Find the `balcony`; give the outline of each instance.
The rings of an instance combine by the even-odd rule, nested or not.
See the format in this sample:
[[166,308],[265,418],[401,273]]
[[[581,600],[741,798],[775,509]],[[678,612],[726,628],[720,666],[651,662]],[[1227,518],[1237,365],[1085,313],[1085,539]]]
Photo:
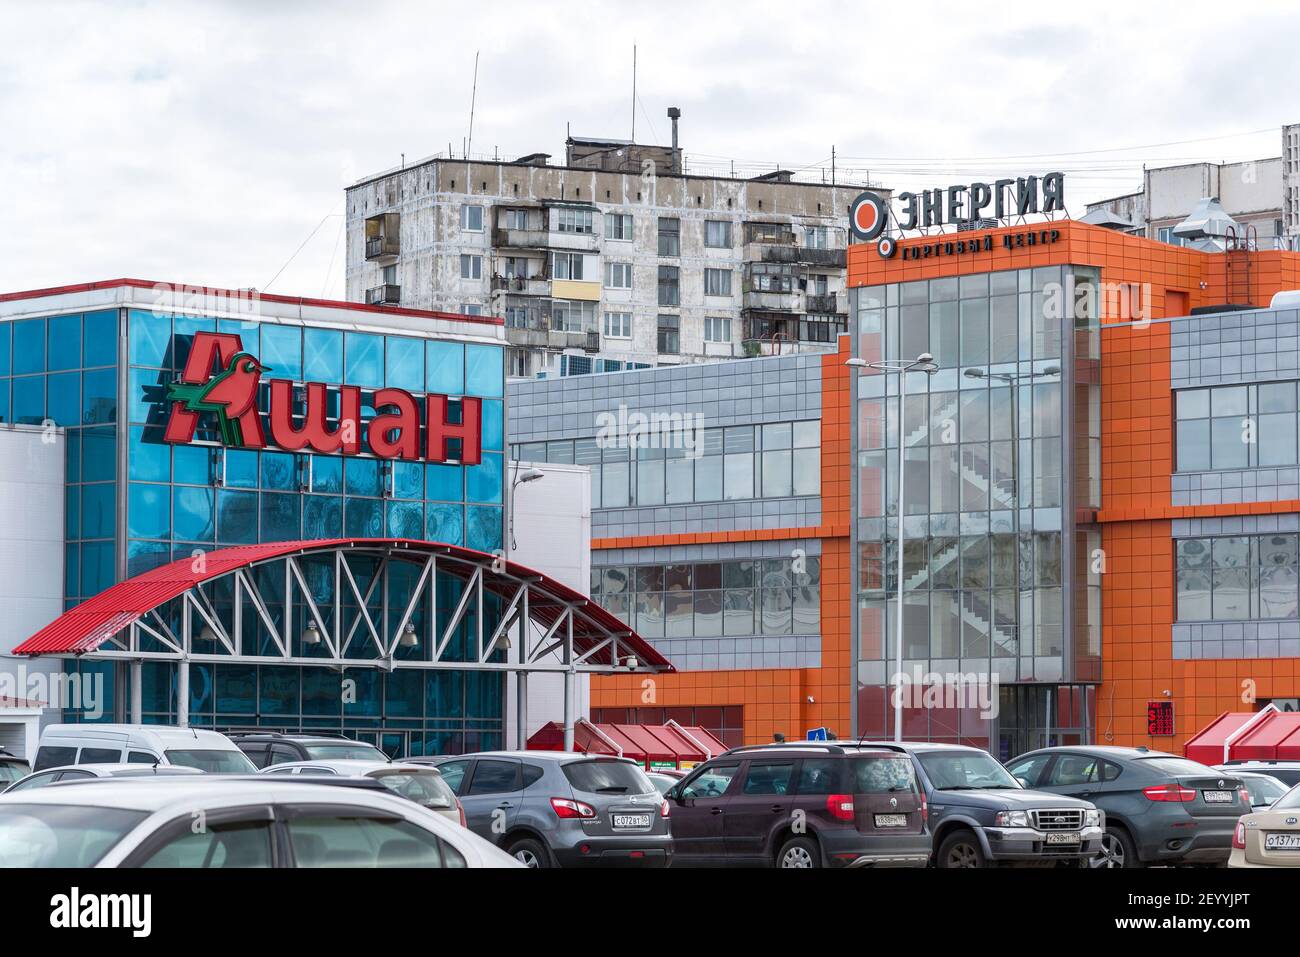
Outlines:
[[400,303],[400,286],[396,284],[383,284],[366,290],[365,302],[369,305],[396,305]]
[[365,219],[365,257],[366,261],[390,262],[400,256],[400,217],[398,213],[383,213]]
[[846,297],[833,293],[821,295],[809,294],[805,296],[805,313],[825,315],[830,314],[847,314],[847,304]]
[[502,291],[512,295],[531,296],[551,296],[551,283],[549,279],[543,276],[525,277],[516,277],[494,276],[491,282],[492,291]]
[[744,292],[743,305],[744,310],[754,310],[767,312],[794,313],[800,312],[797,293],[790,291],[769,291],[746,288]]
[[513,229],[501,227],[495,227],[492,233],[492,242],[494,247],[520,249],[547,249],[551,244],[551,235],[549,231],[544,229]]
[[760,242],[746,244],[744,251],[745,260],[839,269],[846,268],[847,252],[843,249],[823,249],[806,246],[785,244],[779,245]]

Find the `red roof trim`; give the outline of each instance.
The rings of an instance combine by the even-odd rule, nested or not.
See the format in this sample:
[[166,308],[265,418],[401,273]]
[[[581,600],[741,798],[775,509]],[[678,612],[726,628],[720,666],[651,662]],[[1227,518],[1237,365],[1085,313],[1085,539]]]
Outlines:
[[[357,538],[268,543],[219,549],[206,555],[203,572],[195,572],[192,558],[183,558],[118,583],[66,612],[13,649],[16,655],[82,654],[96,650],[101,644],[164,602],[178,597],[192,586],[261,562],[295,554],[308,554],[340,547],[390,548],[419,555],[446,554],[472,562],[497,561],[499,557],[459,546],[414,540]],[[622,621],[586,596],[534,569],[506,560],[504,576],[485,570],[484,585],[499,594],[514,588],[516,578],[535,578],[534,585],[564,603],[584,603],[584,612],[605,630],[630,633],[622,639],[627,654],[636,656],[640,662],[674,671],[670,661]],[[529,606],[534,619],[550,625],[560,613],[560,607],[533,601]],[[574,618],[575,634],[581,646],[590,647],[605,638],[599,630],[583,631],[581,620]]]
[[[283,304],[344,309],[379,314],[388,314],[502,326],[505,320],[494,316],[472,316],[463,314],[415,309],[398,306],[385,306],[307,297],[298,297],[256,292],[257,299]],[[250,295],[250,290],[236,290],[192,284],[165,283],[131,278],[118,279],[27,290],[0,294],[0,302],[16,301],[123,287],[149,289],[162,285],[181,290],[201,290],[212,295],[234,297]]]

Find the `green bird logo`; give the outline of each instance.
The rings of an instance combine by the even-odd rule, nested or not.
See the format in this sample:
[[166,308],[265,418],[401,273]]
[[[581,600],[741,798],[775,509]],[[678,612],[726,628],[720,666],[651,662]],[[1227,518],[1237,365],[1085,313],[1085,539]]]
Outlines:
[[250,353],[240,351],[232,356],[224,369],[205,383],[168,383],[167,396],[169,400],[182,403],[186,410],[195,413],[210,413],[215,414],[223,443],[228,446],[240,447],[245,444],[239,419],[256,406],[257,390],[261,373],[271,370]]

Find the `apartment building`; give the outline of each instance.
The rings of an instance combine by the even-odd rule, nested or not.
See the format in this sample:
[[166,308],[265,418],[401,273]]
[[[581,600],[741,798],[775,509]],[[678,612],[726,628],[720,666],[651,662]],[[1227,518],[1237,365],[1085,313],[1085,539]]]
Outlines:
[[562,166],[539,152],[509,162],[435,157],[364,179],[347,189],[347,295],[350,300],[500,317],[507,325],[509,374],[514,377],[562,376],[753,356],[830,351],[847,325],[845,212],[863,186],[800,181],[782,169],[751,179],[685,174],[679,149],[570,136]]

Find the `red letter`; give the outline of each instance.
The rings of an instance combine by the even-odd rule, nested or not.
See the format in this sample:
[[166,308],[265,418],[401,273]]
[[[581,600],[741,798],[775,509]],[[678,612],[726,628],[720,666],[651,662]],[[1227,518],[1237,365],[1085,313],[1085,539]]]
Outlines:
[[326,427],[327,387],[322,383],[306,383],[306,406],[302,428],[296,428],[293,423],[293,385],[290,380],[271,380],[270,430],[273,443],[287,451],[298,451],[308,447],[320,453],[357,454],[360,450],[360,390],[355,387],[341,387],[340,392],[340,415],[337,427],[331,430]]
[[[242,350],[242,339],[236,334],[199,332],[195,334],[187,360],[179,381],[188,384],[205,385],[212,377],[214,358],[220,368],[225,368],[231,357]],[[198,421],[198,415],[185,409],[182,402],[173,402],[163,438],[167,443],[186,444],[191,443]],[[255,404],[238,417],[246,448],[260,448],[265,445],[258,411]]]
[[478,465],[481,461],[481,398],[466,397],[461,400],[462,420],[459,425],[448,422],[448,396],[431,394],[426,397],[426,412],[428,436],[426,458],[434,463],[447,461],[447,440],[459,438],[462,444],[461,465]]
[[398,413],[377,415],[368,425],[368,438],[371,451],[377,456],[384,458],[398,458],[410,460],[420,460],[419,410],[414,397],[402,389],[388,388],[375,391],[374,399],[376,410],[390,405],[398,409]]

